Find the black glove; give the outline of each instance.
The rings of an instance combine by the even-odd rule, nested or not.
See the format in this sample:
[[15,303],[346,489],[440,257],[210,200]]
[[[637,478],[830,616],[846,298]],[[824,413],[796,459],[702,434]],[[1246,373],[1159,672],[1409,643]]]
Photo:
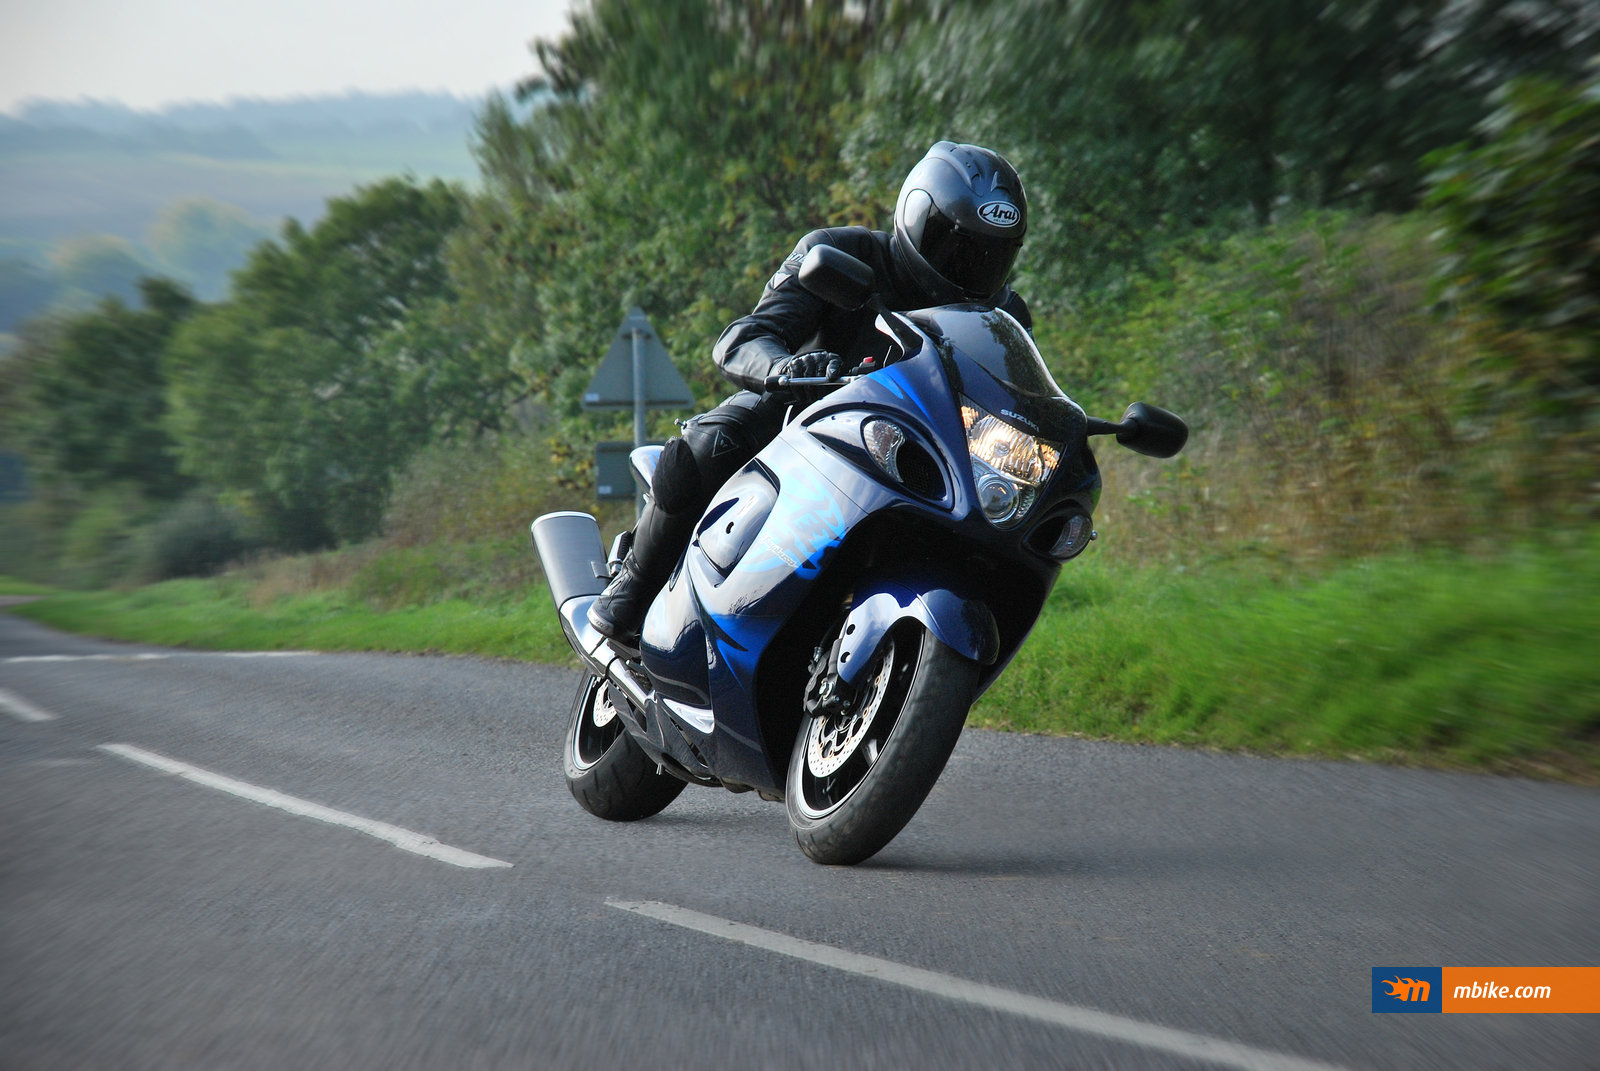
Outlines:
[[[827,351],[813,351],[805,354],[794,356],[779,366],[776,374],[792,379],[805,378],[824,378],[831,382],[837,382],[841,377],[842,361],[838,354]],[[831,392],[831,388],[819,386],[793,385],[786,388],[793,396],[797,404],[808,405]]]

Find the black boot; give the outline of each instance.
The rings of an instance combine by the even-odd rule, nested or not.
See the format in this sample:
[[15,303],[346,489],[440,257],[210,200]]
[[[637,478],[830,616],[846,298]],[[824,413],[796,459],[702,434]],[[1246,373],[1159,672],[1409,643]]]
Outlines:
[[588,616],[591,625],[602,634],[631,650],[638,650],[640,632],[649,607],[664,584],[689,541],[694,521],[704,503],[691,503],[691,511],[676,515],[666,513],[654,500],[647,503],[634,532],[634,539],[618,573],[592,604]]
[[591,605],[588,616],[589,622],[598,632],[628,648],[638,649],[640,630],[648,608],[659,588],[659,583],[651,583],[641,575],[634,554],[630,551],[621,564],[619,572]]

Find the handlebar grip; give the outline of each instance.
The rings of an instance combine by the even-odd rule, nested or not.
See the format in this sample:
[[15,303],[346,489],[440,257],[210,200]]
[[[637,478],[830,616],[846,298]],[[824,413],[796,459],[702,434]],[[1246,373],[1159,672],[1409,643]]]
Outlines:
[[794,386],[836,388],[845,386],[852,376],[842,375],[838,378],[831,379],[822,376],[814,377],[791,377],[784,375],[771,375],[764,380],[764,391],[769,392],[788,389]]

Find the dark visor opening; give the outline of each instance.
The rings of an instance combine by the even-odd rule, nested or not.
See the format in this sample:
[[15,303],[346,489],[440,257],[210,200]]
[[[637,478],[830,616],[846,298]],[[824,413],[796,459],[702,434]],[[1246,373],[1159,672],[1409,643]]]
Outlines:
[[927,263],[943,277],[971,296],[989,296],[998,291],[1004,284],[1020,248],[1020,242],[1014,240],[966,233],[956,228],[937,211],[930,213],[923,230],[920,252]]

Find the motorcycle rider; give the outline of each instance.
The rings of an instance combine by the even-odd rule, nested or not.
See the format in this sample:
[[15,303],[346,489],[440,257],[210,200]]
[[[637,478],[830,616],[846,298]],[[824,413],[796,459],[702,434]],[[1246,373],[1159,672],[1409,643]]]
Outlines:
[[970,301],[1005,310],[1031,331],[1028,306],[1005,284],[1027,229],[1026,198],[1017,171],[998,153],[975,145],[939,141],[908,174],[896,203],[893,234],[858,227],[830,228],[807,233],[769,281],[752,313],[733,322],[717,341],[712,355],[723,375],[741,390],[711,411],[686,421],[681,435],[666,442],[651,482],[652,496],[635,527],[633,543],[616,576],[590,607],[589,620],[595,629],[624,647],[635,648],[646,612],[687,545],[695,523],[718,488],[780,432],[788,406],[809,404],[827,392],[827,387],[766,392],[768,376],[837,379],[842,371],[840,353],[852,354],[875,335],[873,310],[842,311],[806,291],[794,278],[806,253],[815,245],[834,246],[871,266],[876,291],[887,308],[901,311]]

